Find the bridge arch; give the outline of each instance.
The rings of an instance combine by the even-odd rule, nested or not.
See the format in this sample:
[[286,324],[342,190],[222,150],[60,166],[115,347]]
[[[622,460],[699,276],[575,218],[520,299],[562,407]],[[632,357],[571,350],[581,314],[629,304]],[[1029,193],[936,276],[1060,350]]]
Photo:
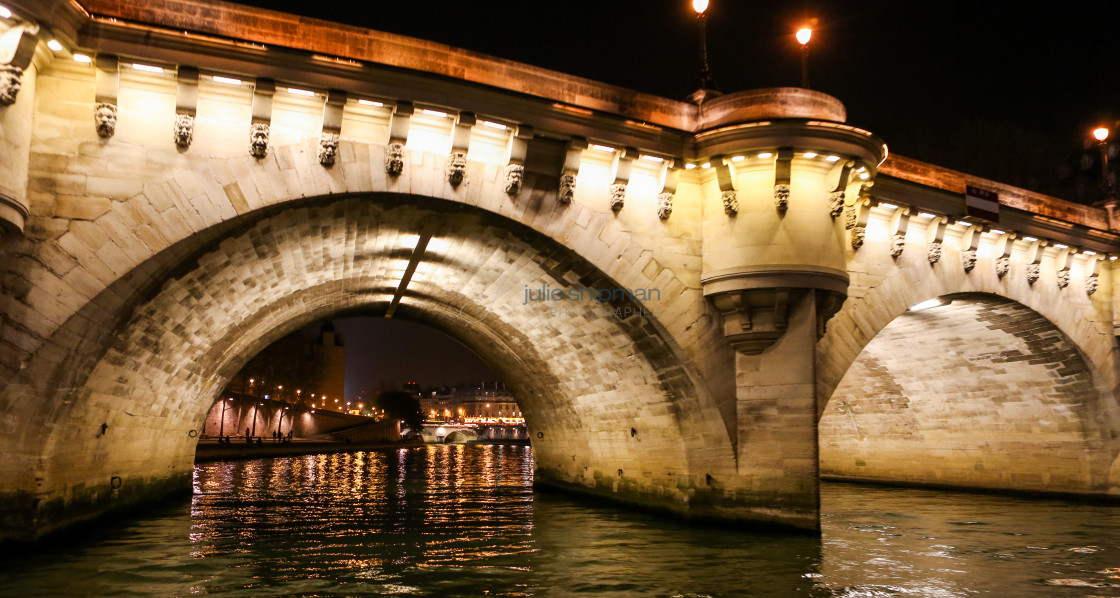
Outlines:
[[[539,479],[695,515],[696,490],[704,491],[706,476],[734,476],[731,440],[712,437],[711,430],[725,431],[721,415],[674,340],[637,301],[616,298],[601,304],[586,290],[548,302],[526,300],[531,289],[613,289],[621,286],[574,252],[514,221],[446,201],[386,193],[308,199],[261,211],[224,230],[201,235],[209,241],[164,279],[155,294],[131,310],[98,350],[76,336],[70,349],[94,356],[70,365],[89,368],[62,378],[73,384],[63,405],[48,401],[19,405],[40,429],[28,429],[20,453],[38,456],[30,517],[43,518],[50,510],[124,502],[164,486],[177,487],[190,475],[195,431],[228,378],[266,344],[314,320],[349,310],[388,310],[413,260],[416,264],[392,315],[435,326],[470,346],[497,369],[517,395],[533,436]],[[26,398],[55,389],[24,386]],[[422,248],[419,231],[433,236]],[[62,523],[43,520],[40,529]]]
[[[877,276],[860,272],[862,287],[829,323],[818,352],[818,407],[822,475],[843,478],[987,488],[1094,494],[1118,491],[1120,480],[1110,472],[1120,450],[1120,407],[1115,400],[1116,379],[1110,327],[1080,285],[1060,289],[1052,285],[1032,285],[1019,263],[1003,279],[996,275],[994,259],[981,257],[972,273],[965,273],[955,250],[932,267],[922,254],[900,260]],[[909,307],[937,298],[946,305],[913,312]],[[1053,265],[1044,261],[1042,276],[1054,276]]]

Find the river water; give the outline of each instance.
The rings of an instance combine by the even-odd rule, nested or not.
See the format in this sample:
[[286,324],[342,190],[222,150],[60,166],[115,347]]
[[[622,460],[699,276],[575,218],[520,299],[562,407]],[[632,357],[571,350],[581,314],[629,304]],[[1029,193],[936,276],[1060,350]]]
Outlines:
[[584,596],[785,597],[1120,596],[1120,506],[825,483],[822,490],[823,536],[816,538],[691,526],[532,490],[532,458],[529,446],[438,446],[197,465],[193,498],[134,520],[96,529],[84,540],[0,563],[0,596],[183,596],[197,594],[228,596]]

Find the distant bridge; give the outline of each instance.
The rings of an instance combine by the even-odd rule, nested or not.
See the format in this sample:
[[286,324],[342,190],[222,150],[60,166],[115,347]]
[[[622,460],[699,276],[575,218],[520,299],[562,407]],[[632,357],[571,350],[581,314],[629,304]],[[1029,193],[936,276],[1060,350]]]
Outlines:
[[[1120,242],[1113,207],[1080,206],[896,156],[874,134],[846,124],[843,104],[821,92],[784,88],[727,94],[698,105],[648,95],[435,44],[262,10],[193,0],[5,0],[15,16],[0,20],[0,98],[15,97],[0,106],[0,406],[0,539],[30,539],[118,508],[189,489],[197,435],[218,393],[251,356],[275,340],[317,319],[359,311],[412,320],[447,332],[487,359],[519,399],[533,445],[537,481],[696,517],[768,522],[817,531],[820,476],[1115,497],[1120,490],[1116,265]],[[965,186],[997,194],[987,221],[966,217]]]
[[426,442],[437,443],[445,442],[450,443],[495,440],[528,440],[527,428],[523,425],[496,425],[474,424],[434,423],[425,423],[421,434]]

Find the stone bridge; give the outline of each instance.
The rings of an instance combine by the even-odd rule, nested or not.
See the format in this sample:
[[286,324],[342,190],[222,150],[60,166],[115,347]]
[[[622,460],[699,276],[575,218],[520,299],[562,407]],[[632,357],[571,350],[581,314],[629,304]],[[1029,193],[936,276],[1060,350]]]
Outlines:
[[[1099,496],[1120,492],[1114,263],[1120,237],[1107,209],[1076,205],[893,155],[875,134],[846,124],[843,104],[820,92],[783,88],[727,94],[698,104],[661,98],[423,41],[262,10],[196,0],[2,0],[13,16],[0,18],[0,486],[0,539],[27,540],[145,501],[190,491],[197,432],[228,378],[267,344],[314,320],[350,312],[408,319],[442,329],[485,357],[519,398],[534,447],[537,481],[698,518],[761,522],[817,531],[820,477]],[[985,220],[966,217],[965,185],[999,194]]]

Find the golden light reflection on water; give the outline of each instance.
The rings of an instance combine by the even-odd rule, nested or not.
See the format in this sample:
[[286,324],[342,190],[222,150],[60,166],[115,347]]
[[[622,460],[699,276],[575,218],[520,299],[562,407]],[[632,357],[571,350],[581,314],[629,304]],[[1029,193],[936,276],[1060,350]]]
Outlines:
[[192,503],[109,530],[88,541],[61,545],[47,556],[8,560],[0,592],[20,596],[176,596],[192,593],[228,596],[609,596],[810,596],[815,597],[1118,596],[1120,507],[829,484],[823,486],[823,539],[694,526],[619,509],[596,507],[564,497],[532,493],[532,459],[529,447],[469,446],[429,447],[198,465]]

